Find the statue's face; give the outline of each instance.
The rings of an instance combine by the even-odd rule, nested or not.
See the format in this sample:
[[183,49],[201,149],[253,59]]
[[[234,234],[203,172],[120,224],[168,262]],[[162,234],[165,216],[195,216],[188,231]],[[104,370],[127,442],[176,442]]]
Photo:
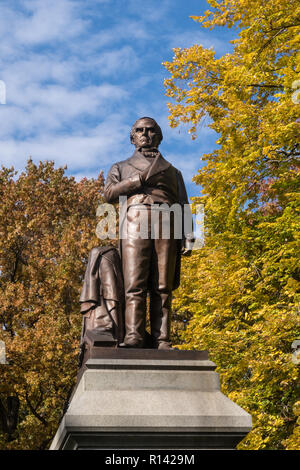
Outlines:
[[141,119],[136,122],[135,127],[132,138],[132,143],[138,148],[148,148],[152,147],[157,148],[160,143],[160,137],[157,131],[155,126],[155,122],[150,119]]

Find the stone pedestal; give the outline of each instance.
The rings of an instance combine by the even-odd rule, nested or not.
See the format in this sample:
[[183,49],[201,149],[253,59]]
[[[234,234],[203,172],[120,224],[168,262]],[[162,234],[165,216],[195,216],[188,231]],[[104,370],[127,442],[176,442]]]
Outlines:
[[251,416],[221,393],[218,375],[215,371],[215,364],[208,360],[207,351],[173,351],[114,349],[95,348],[83,369],[66,414],[61,423],[50,449],[230,449],[234,449],[240,441],[251,429]]

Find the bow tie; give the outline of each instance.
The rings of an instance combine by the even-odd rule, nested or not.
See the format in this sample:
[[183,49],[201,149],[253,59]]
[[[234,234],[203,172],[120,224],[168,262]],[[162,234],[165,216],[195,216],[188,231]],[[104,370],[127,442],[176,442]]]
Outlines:
[[159,150],[156,148],[140,148],[139,151],[147,158],[154,158],[159,154],[160,154]]

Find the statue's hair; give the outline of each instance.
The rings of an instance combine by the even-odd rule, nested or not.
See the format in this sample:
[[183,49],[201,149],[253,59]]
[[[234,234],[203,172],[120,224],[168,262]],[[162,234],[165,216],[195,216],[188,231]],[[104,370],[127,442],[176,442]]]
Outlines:
[[160,144],[163,139],[163,135],[160,127],[154,119],[150,117],[145,116],[140,118],[133,124],[130,134],[130,140],[132,144],[133,142],[133,137],[135,132],[136,126],[136,125],[140,120],[144,119],[148,119],[154,122],[154,127],[160,139]]

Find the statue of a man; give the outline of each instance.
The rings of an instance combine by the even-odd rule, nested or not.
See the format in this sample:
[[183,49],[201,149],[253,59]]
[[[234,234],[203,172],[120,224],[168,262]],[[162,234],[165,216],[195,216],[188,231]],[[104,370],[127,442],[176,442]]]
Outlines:
[[[153,118],[143,117],[134,123],[130,135],[131,143],[135,145],[136,149],[133,155],[128,159],[114,164],[108,173],[104,193],[107,202],[116,202],[120,196],[127,196],[127,201],[125,214],[126,222],[126,234],[120,237],[120,250],[124,280],[125,300],[125,336],[123,346],[128,347],[140,348],[145,346],[145,329],[147,306],[147,294],[149,293],[150,320],[152,347],[160,349],[170,349],[170,323],[172,290],[179,286],[180,264],[181,254],[190,254],[194,234],[184,235],[184,227],[181,227],[181,237],[175,236],[174,225],[174,217],[169,213],[170,229],[167,236],[162,233],[162,214],[154,217],[155,207],[162,207],[167,208],[175,204],[180,207],[189,204],[184,183],[181,173],[167,161],[163,157],[158,149],[163,137],[161,129]],[[153,227],[156,223],[160,232],[153,237]],[[145,228],[142,237],[137,235],[141,225]],[[120,227],[121,232],[124,220],[120,220]]]

